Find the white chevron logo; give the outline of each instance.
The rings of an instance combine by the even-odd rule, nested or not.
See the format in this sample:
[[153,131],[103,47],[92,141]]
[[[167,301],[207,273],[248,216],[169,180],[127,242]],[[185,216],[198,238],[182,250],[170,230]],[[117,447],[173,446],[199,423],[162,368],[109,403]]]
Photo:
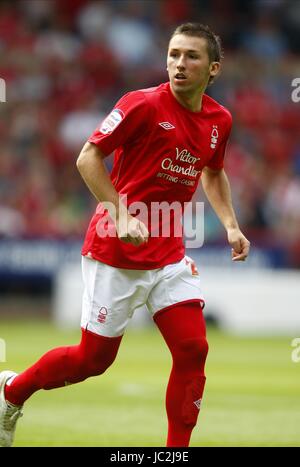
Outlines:
[[202,399],[197,399],[199,400],[194,401],[194,403],[198,409],[199,411],[200,409],[200,407]]

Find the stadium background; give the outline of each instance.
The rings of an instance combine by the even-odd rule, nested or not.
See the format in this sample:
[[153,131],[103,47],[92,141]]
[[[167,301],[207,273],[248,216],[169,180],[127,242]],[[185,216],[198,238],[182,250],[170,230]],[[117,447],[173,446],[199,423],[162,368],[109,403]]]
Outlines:
[[[266,319],[256,335],[246,336],[209,326],[208,332],[211,350],[208,362],[207,399],[201,414],[202,420],[193,436],[193,445],[299,445],[299,414],[300,362],[292,357],[291,340],[300,335],[299,313],[300,223],[300,142],[299,138],[300,104],[292,101],[292,80],[300,76],[300,2],[292,0],[252,1],[224,0],[110,0],[104,1],[76,0],[0,0],[0,77],[6,81],[6,102],[0,104],[0,336],[3,349],[1,367],[21,370],[52,346],[77,342],[78,331],[58,328],[54,319],[53,300],[57,279],[63,271],[77,270],[80,260],[79,252],[87,224],[96,204],[76,170],[75,161],[84,141],[121,95],[130,90],[152,86],[167,80],[165,65],[168,37],[177,24],[189,20],[207,23],[222,38],[225,58],[221,75],[207,92],[232,111],[234,123],[226,158],[226,169],[231,181],[234,203],[242,229],[252,244],[252,255],[245,265],[236,265],[238,274],[233,275],[223,229],[209,207],[205,202],[205,243],[201,251],[190,253],[214,275],[216,270],[222,279],[229,270],[230,293],[234,298],[235,288],[248,289],[238,281],[243,277],[251,279],[251,295],[256,295],[256,277],[262,296],[272,293],[282,311],[282,328],[289,309],[293,308],[292,331],[272,334],[272,310],[266,300]],[[117,362],[108,374],[75,387],[38,394],[29,402],[30,408],[16,439],[19,445],[163,445],[165,421],[162,399],[170,361],[159,337],[145,319],[129,331]],[[207,320],[215,322],[216,318],[207,301]],[[294,297],[287,308],[285,296],[280,295],[283,282],[287,298]],[[204,200],[200,187],[194,200]],[[106,163],[111,168],[111,158]]]

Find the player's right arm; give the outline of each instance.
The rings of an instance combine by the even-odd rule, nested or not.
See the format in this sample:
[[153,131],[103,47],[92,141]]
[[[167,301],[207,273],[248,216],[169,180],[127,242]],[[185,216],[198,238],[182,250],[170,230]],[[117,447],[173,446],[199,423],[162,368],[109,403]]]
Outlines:
[[115,221],[117,233],[121,241],[138,246],[148,241],[149,233],[145,225],[136,218],[130,215],[126,207],[121,201],[118,193],[112,183],[103,161],[104,156],[99,148],[94,144],[87,142],[82,149],[77,160],[77,167],[81,176],[89,189],[98,201],[103,203],[104,207],[107,209],[111,216]]

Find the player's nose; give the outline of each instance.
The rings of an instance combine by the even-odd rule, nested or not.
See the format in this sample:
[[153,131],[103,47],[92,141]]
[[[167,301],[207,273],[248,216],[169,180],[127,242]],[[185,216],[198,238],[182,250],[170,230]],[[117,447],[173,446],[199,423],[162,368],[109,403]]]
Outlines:
[[185,68],[185,60],[183,56],[180,56],[177,62],[177,67],[178,71],[183,71]]

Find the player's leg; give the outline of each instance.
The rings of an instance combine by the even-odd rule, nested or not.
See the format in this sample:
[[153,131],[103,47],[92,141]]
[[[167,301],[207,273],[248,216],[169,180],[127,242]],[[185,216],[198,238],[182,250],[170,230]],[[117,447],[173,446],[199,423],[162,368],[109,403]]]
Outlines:
[[204,304],[199,275],[195,263],[186,256],[181,262],[167,266],[162,269],[155,286],[149,295],[147,305],[171,352],[173,359],[173,365],[166,394],[166,405],[169,424],[167,446],[188,446],[192,430],[196,423],[202,397],[205,381],[204,366],[208,348],[205,333],[205,324],[202,312],[202,308]]
[[12,445],[17,421],[22,414],[22,406],[27,399],[35,392],[40,389],[51,389],[82,381],[88,377],[98,375],[102,373],[111,365],[115,358],[122,338],[122,336],[114,337],[106,337],[97,335],[86,330],[82,330],[82,338],[79,345],[66,347],[59,347],[48,352],[32,366],[18,375],[8,371],[4,371],[0,373],[0,447],[8,447]]
[[99,262],[83,258],[83,277],[85,285],[81,325],[83,330],[80,345],[61,347],[51,350],[44,355],[32,366],[20,374],[12,376],[6,372],[0,373],[0,445],[11,445],[16,424],[7,423],[7,417],[14,419],[15,415],[20,412],[20,408],[27,399],[35,392],[40,389],[52,389],[79,382],[91,376],[102,374],[113,362],[117,354],[122,337],[130,317],[134,303],[136,286],[132,276],[127,277],[123,271],[106,265]]
[[89,377],[102,374],[114,361],[118,351],[122,336],[112,337],[101,336],[83,329],[81,341],[79,345],[59,347],[49,351],[40,358],[36,363],[26,370],[7,381],[5,388],[5,397],[8,402],[20,406],[36,391],[42,389],[52,389],[80,382]]
[[188,446],[193,428],[196,425],[205,383],[205,375],[204,370],[205,362],[208,350],[208,346],[205,334],[205,325],[200,302],[190,302],[185,303],[180,303],[158,312],[154,316],[154,320],[163,336],[169,348],[172,355],[173,363],[166,394],[166,405],[168,420],[168,431],[167,446]]

